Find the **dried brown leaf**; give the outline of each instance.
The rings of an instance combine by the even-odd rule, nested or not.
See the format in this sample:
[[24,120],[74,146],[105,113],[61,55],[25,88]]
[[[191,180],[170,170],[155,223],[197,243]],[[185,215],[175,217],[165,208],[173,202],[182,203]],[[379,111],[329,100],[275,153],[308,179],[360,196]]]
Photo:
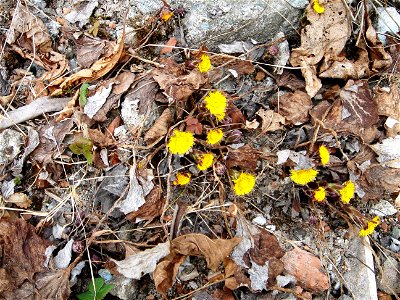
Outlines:
[[291,124],[295,125],[299,125],[308,121],[309,119],[309,111],[312,107],[312,102],[310,97],[307,93],[300,91],[296,91],[293,93],[286,93],[278,98],[280,99],[275,99],[274,104],[279,107],[279,114],[285,117],[286,121],[287,121]]
[[312,2],[306,9],[306,15],[308,23],[304,27],[301,32],[301,47],[292,50],[290,61],[293,66],[301,66],[303,76],[306,81],[306,90],[310,97],[314,97],[321,87],[321,83],[317,76],[316,66],[322,61],[326,62],[335,61],[337,56],[341,53],[351,33],[350,20],[348,16],[348,12],[346,7],[341,0],[333,0],[324,4],[325,10],[323,14],[319,14],[314,11]]
[[378,88],[375,95],[374,100],[377,106],[379,115],[387,116],[400,121],[400,93],[399,88],[397,84],[393,84],[389,91],[385,88]]
[[162,210],[164,205],[165,199],[162,198],[162,191],[160,187],[156,186],[151,190],[149,194],[145,196],[145,203],[136,211],[129,213],[126,217],[129,221],[133,221],[137,218],[140,218],[142,220],[152,220],[162,214]]
[[128,90],[134,81],[135,79],[135,74],[131,72],[122,72],[115,78],[116,82],[117,83],[113,86],[112,93],[117,94],[117,95],[122,94]]
[[163,48],[160,51],[160,55],[172,52],[172,51],[174,48],[177,42],[177,39],[175,37],[171,37],[173,38],[170,38]]
[[155,122],[151,128],[147,131],[144,137],[144,140],[146,144],[150,144],[154,142],[161,137],[166,135],[173,121],[173,115],[170,109],[166,108],[161,115]]
[[186,130],[193,133],[194,134],[201,134],[203,129],[203,128],[202,124],[198,121],[198,119],[191,116],[190,116],[185,120],[186,126]]
[[262,123],[261,130],[262,134],[264,134],[268,132],[271,132],[283,129],[285,124],[285,118],[279,114],[274,112],[273,110],[266,110],[262,108],[256,113],[262,119]]
[[260,157],[260,152],[249,145],[244,145],[243,147],[236,149],[229,149],[226,161],[226,166],[230,169],[236,167],[238,167],[244,170],[248,170],[253,171],[257,168],[257,164]]
[[102,148],[104,148],[114,144],[115,142],[113,139],[106,134],[102,133],[100,130],[96,129],[88,129],[88,132],[90,140],[94,143],[93,144],[98,146]]
[[0,282],[6,283],[0,286],[0,294],[6,292],[11,292],[17,289],[26,281],[34,281],[35,274],[44,271],[45,251],[50,243],[36,235],[35,228],[22,219],[10,220],[4,218],[0,220],[0,247],[2,250],[0,253]]
[[202,234],[188,234],[175,238],[171,243],[171,253],[162,261],[158,264],[153,274],[156,287],[159,292],[165,295],[170,287],[172,287],[173,282],[177,274],[179,266],[180,266],[187,256],[204,256],[207,262],[208,268],[215,271],[223,260],[230,254],[235,246],[240,242],[240,238],[236,237],[230,240],[220,239],[211,239]]
[[293,91],[301,90],[305,91],[305,82],[292,73],[284,70],[283,74],[278,77],[277,84],[280,87],[284,87],[289,89]]

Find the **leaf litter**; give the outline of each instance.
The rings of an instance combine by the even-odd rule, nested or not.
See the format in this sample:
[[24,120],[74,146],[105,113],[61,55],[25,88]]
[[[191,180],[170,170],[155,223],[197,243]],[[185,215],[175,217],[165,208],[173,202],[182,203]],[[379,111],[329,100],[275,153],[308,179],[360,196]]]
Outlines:
[[[324,10],[316,10],[314,1],[305,8],[305,22],[299,26],[300,37],[290,38],[281,32],[271,41],[239,41],[219,45],[219,53],[211,53],[204,44],[197,50],[186,48],[183,37],[171,29],[184,14],[164,1],[160,13],[146,20],[138,35],[147,27],[146,38],[135,44],[126,43],[127,18],[122,19],[122,33],[91,16],[98,6],[97,2],[77,2],[58,19],[64,36],[53,36],[44,22],[30,7],[18,4],[9,25],[5,51],[35,64],[40,72],[17,71],[9,79],[9,93],[0,96],[4,115],[0,120],[1,173],[0,220],[0,297],[7,299],[66,299],[72,294],[84,293],[93,276],[103,282],[128,280],[133,288],[138,283],[155,299],[205,295],[214,299],[252,294],[258,297],[294,297],[305,299],[324,293],[344,297],[352,287],[339,280],[349,261],[341,254],[349,239],[366,229],[375,215],[381,215],[381,223],[370,237],[379,259],[398,251],[398,212],[393,204],[400,191],[399,144],[400,122],[396,63],[398,46],[394,36],[387,37],[388,47],[383,47],[364,2],[359,3],[363,13],[355,14],[355,9],[339,0],[317,2]],[[303,186],[294,184],[293,171],[313,172],[313,179]],[[184,139],[173,147],[185,146],[185,151],[171,152],[170,141],[178,131]],[[221,95],[223,108],[209,104],[209,95]],[[342,198],[350,181],[355,188],[347,205]],[[149,295],[137,290],[124,298],[144,299]],[[74,45],[68,58],[63,50],[68,39]],[[156,51],[149,50],[160,35],[165,37]],[[218,141],[209,142],[209,132],[218,132]],[[319,149],[326,147],[328,162],[322,160]],[[318,200],[315,192],[323,190],[325,198]],[[284,68],[285,64],[300,67],[300,71]],[[322,252],[331,254],[328,261],[318,254]],[[124,290],[119,282],[111,292]],[[15,70],[27,67],[15,62]],[[281,67],[267,67],[272,62]],[[381,214],[388,207],[391,214]],[[82,68],[69,70],[75,64]]]

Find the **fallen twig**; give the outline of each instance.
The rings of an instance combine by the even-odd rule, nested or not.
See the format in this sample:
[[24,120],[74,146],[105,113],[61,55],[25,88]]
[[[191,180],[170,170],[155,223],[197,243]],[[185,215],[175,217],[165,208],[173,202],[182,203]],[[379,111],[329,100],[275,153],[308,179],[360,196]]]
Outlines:
[[5,116],[1,116],[0,123],[0,129],[4,129],[16,124],[32,119],[44,113],[52,112],[57,111],[61,111],[65,106],[71,99],[70,97],[62,98],[57,98],[41,97],[29,104],[21,107],[5,114]]

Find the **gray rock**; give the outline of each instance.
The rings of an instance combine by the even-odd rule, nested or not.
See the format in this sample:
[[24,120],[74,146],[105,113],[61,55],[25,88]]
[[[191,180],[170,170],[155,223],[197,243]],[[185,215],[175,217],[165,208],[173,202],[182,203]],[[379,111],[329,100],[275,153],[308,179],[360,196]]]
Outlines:
[[377,300],[377,290],[375,277],[373,256],[369,245],[365,245],[368,243],[368,239],[364,238],[356,237],[350,241],[346,256],[348,260],[347,263],[348,269],[344,274],[345,282],[353,299],[358,300],[370,299],[371,300]]
[[[395,7],[378,7],[377,9],[377,13],[376,28],[377,32],[382,33],[386,33],[386,32],[394,34],[396,34],[399,30],[400,19],[400,15],[397,11]],[[385,44],[386,44],[386,39],[385,35],[381,34],[378,34],[379,39]]]
[[297,27],[297,23],[302,12],[302,10],[295,7],[290,1],[278,0],[241,0],[233,1],[223,0],[219,1],[201,0],[174,0],[170,2],[172,7],[177,7],[181,5],[188,11],[182,21],[185,31],[186,42],[191,46],[198,46],[203,43],[213,50],[217,45],[223,43],[230,43],[234,41],[245,41],[252,39],[261,42],[271,39],[280,31],[287,33]]
[[137,299],[138,289],[139,291],[138,282],[138,281],[133,279],[127,278],[123,276],[114,276],[113,278],[109,283],[114,285],[114,287],[111,291],[110,294],[114,296],[118,297],[123,300]]
[[400,275],[396,270],[400,270],[400,264],[396,259],[392,257],[388,257],[385,261],[383,265],[383,273],[380,279],[379,284],[379,289],[389,294],[400,293]]

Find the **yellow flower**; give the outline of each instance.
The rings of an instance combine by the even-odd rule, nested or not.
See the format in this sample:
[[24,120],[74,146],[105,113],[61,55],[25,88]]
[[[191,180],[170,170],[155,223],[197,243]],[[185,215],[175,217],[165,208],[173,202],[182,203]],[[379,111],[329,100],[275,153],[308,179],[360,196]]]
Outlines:
[[324,13],[325,9],[319,2],[319,0],[314,0],[313,3],[313,8],[316,13],[320,14]]
[[210,112],[211,114],[215,116],[218,121],[219,121],[223,120],[225,116],[225,112],[227,105],[227,100],[225,96],[219,91],[213,91],[215,92],[210,92],[205,98],[206,107]]
[[208,55],[206,54],[202,54],[200,60],[199,65],[198,63],[198,68],[201,73],[205,73],[209,71],[211,68],[211,61]]
[[176,175],[176,180],[173,181],[173,184],[176,185],[181,185],[181,186],[185,185],[189,183],[191,179],[191,174],[187,172],[178,172]]
[[348,181],[344,183],[344,187],[341,189],[339,191],[341,198],[342,202],[346,204],[348,204],[350,201],[354,196],[355,189],[355,185],[352,181]]
[[326,191],[323,187],[319,187],[318,189],[314,191],[314,199],[319,202],[322,202],[326,197]]
[[207,134],[207,143],[211,145],[214,145],[220,142],[224,135],[223,131],[220,129],[211,129]]
[[368,236],[368,235],[372,234],[375,229],[379,224],[380,223],[380,219],[379,216],[377,216],[372,219],[372,220],[367,223],[367,227],[362,229],[359,231],[359,235],[362,237]]
[[185,132],[177,130],[174,130],[172,135],[167,146],[171,152],[171,153],[175,154],[179,154],[183,155],[184,154],[191,149],[194,144],[194,138],[193,134],[189,132]]
[[319,148],[319,153],[321,162],[324,167],[329,162],[330,158],[330,154],[326,146],[322,145]]
[[318,175],[318,171],[313,169],[306,169],[304,170],[290,170],[291,175],[290,176],[291,180],[295,183],[301,185],[305,185],[315,180],[317,175]]
[[161,12],[161,19],[166,22],[173,16],[173,12],[165,9]]
[[234,193],[237,195],[244,195],[250,193],[253,189],[255,185],[255,176],[251,174],[242,172],[238,177],[238,178],[233,180],[234,184]]
[[205,170],[212,166],[214,158],[214,155],[211,153],[205,153],[198,155],[198,157],[197,158],[198,162],[197,166],[199,170]]

